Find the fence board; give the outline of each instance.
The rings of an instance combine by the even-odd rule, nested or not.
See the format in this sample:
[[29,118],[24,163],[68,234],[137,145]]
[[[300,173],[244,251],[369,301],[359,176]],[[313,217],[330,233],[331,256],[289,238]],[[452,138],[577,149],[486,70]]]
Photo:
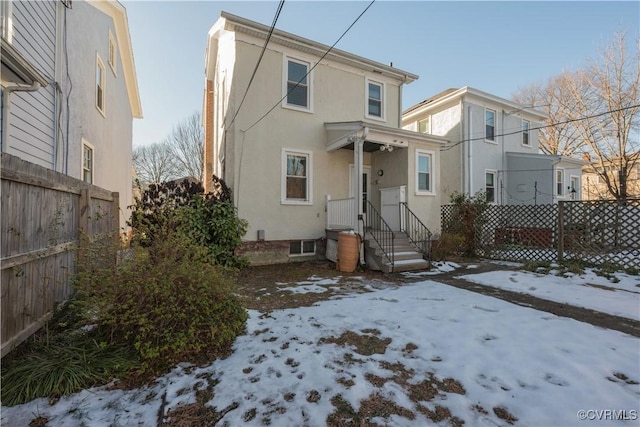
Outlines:
[[81,235],[87,236],[89,241],[102,236],[118,236],[118,194],[25,161],[3,152],[1,168],[1,203],[0,230],[2,237],[0,242],[1,258],[0,326],[1,356],[6,355],[9,351],[36,331],[52,316],[56,304],[67,300],[73,293],[72,280],[76,267],[76,251]]

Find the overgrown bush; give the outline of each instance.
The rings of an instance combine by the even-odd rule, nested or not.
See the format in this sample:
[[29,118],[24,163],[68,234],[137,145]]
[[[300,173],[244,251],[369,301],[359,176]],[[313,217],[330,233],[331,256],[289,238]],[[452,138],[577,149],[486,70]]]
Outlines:
[[482,227],[486,221],[484,214],[489,204],[484,193],[479,191],[474,197],[456,192],[451,195],[450,201],[453,206],[451,217],[443,226],[443,235],[448,234],[462,236],[464,237],[460,250],[461,254],[465,256],[476,256],[477,249],[479,248],[479,238],[482,231]]
[[465,236],[460,234],[446,233],[442,233],[438,239],[433,241],[431,256],[432,260],[440,261],[448,259],[452,257],[461,255],[464,250],[465,240]]
[[111,345],[126,343],[136,349],[142,362],[142,371],[161,372],[177,362],[186,361],[195,362],[204,356],[216,356],[226,351],[237,335],[243,332],[247,315],[234,293],[234,284],[220,268],[209,263],[209,252],[207,248],[196,244],[172,227],[156,230],[156,236],[148,247],[133,246],[127,258],[114,268],[94,268],[79,275],[78,286],[78,295],[89,317],[87,321],[95,324]]
[[235,251],[242,243],[242,237],[247,231],[247,222],[239,218],[231,198],[231,191],[222,180],[214,176],[213,192],[205,193],[201,184],[187,180],[150,185],[134,203],[130,223],[132,230],[132,244],[147,247],[151,246],[165,228],[170,227],[195,243],[209,249],[210,262],[227,267],[238,267],[246,265],[246,260],[236,255]]
[[205,356],[210,358],[224,353],[238,334],[243,332],[247,315],[233,291],[233,283],[220,268],[208,262],[210,257],[208,249],[193,242],[173,227],[156,230],[155,237],[147,247],[132,247],[129,256],[118,266],[86,270],[78,276],[78,296],[85,306],[85,311],[101,333],[108,338],[108,345],[128,345],[136,350],[142,362],[142,372],[160,373],[177,362],[186,361],[196,362]]

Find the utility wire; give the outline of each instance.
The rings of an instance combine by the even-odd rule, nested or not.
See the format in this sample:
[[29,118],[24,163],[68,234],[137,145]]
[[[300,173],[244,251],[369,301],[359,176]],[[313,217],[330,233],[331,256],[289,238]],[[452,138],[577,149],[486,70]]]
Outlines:
[[377,0],[372,0],[369,4],[351,24],[342,34],[336,41],[309,70],[294,86],[261,117],[243,132],[247,132],[255,126],[260,122],[268,115],[292,92],[296,89],[299,85],[333,49],[350,30],[375,2]]
[[[634,108],[640,107],[640,104],[630,106],[621,108],[607,111],[589,116],[585,116],[580,118],[573,119],[569,119],[564,121],[554,123],[530,128],[529,131],[542,129],[559,125],[585,120],[602,116],[609,114],[626,110]],[[486,140],[485,136],[480,137],[470,138],[461,140],[451,145],[444,148],[440,149],[440,151],[447,151],[465,142],[469,142],[479,140]],[[523,130],[517,130],[519,131],[510,132],[499,134],[495,134],[494,137],[501,137],[510,135],[519,134],[523,132]]]
[[266,50],[268,44],[275,28],[276,23],[282,10],[285,0],[281,0],[278,7],[268,34],[263,47],[261,53],[255,66],[247,87],[244,94],[242,99],[232,119],[227,128],[231,126],[234,122],[245,100],[249,90],[257,72],[259,66]]

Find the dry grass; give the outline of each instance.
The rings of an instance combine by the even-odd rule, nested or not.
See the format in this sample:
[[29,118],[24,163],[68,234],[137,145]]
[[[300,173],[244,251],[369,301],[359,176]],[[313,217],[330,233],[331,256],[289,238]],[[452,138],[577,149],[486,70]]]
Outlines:
[[355,352],[361,355],[368,356],[374,354],[384,354],[388,346],[392,340],[389,338],[380,339],[377,335],[381,333],[376,330],[367,329],[362,331],[368,333],[364,335],[360,335],[351,331],[344,332],[340,337],[321,338],[318,344],[328,344],[333,343],[341,346],[345,346],[349,345],[355,347]]

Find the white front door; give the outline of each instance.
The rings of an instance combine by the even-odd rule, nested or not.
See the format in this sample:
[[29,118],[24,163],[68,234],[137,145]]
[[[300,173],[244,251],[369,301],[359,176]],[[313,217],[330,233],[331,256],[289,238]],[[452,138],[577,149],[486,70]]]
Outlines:
[[399,207],[400,202],[405,202],[406,186],[399,186],[397,187],[386,188],[380,190],[381,210],[380,215],[393,231],[401,231],[400,205]]

